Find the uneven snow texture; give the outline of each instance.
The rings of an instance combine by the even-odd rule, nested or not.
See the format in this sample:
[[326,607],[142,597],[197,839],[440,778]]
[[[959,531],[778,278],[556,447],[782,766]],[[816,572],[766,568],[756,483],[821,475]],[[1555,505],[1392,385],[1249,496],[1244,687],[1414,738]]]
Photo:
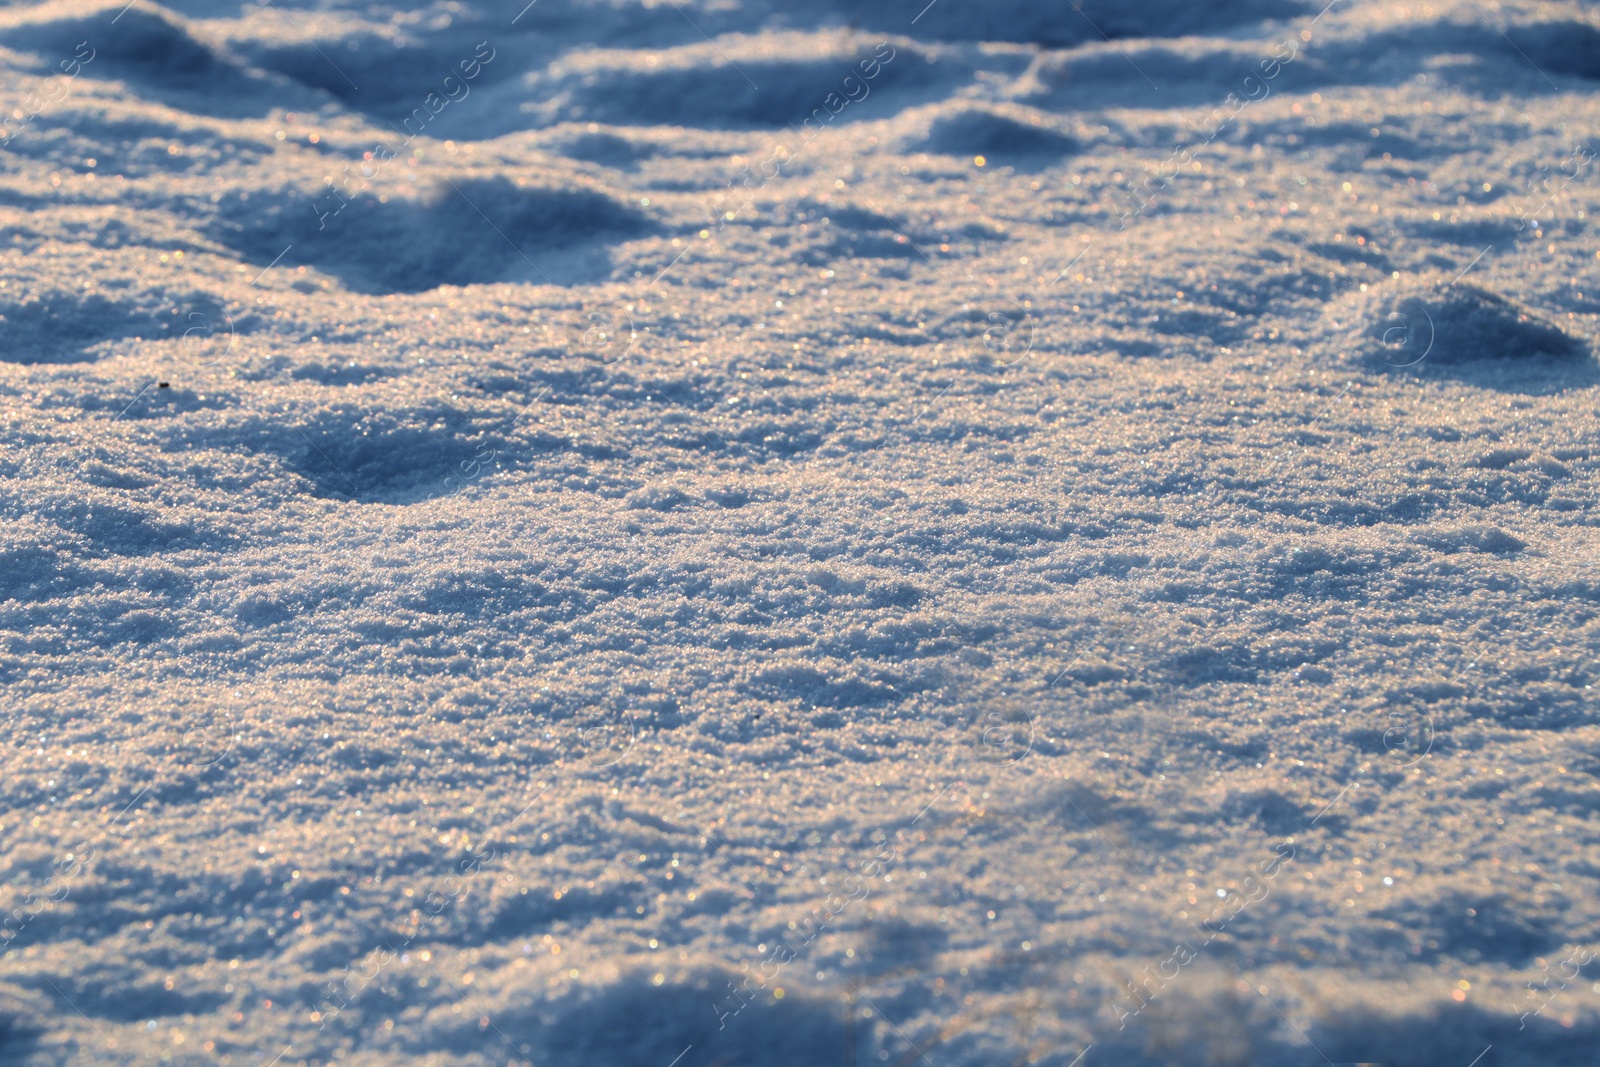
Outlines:
[[0,988],[0,1063],[646,1067],[893,1065],[1592,1065],[1600,1030],[1600,723],[1597,719],[1600,256],[1595,239],[1600,13],[1581,1],[827,0],[170,3],[57,2],[0,6]]

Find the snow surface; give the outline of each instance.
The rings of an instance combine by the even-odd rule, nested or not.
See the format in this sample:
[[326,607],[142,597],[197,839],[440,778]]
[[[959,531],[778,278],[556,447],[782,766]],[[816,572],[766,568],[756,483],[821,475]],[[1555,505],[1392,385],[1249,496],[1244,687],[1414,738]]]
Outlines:
[[0,1063],[733,1067],[1200,1064],[1593,1065],[1600,1035],[1600,735],[1597,719],[1600,254],[1595,239],[1600,10],[1577,0],[1317,0],[556,1],[58,3],[0,5],[0,730]]

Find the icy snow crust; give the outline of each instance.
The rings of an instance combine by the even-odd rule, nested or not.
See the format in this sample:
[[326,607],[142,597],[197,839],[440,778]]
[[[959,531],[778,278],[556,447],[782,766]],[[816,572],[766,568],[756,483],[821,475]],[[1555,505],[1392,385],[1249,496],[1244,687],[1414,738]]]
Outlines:
[[12,3],[0,10],[0,731],[0,1063],[707,1067],[711,1065],[1592,1064],[1600,1037],[1600,740],[1594,697],[1600,533],[1596,531],[1596,131],[1600,19],[1586,3],[971,0],[780,3],[183,3]]

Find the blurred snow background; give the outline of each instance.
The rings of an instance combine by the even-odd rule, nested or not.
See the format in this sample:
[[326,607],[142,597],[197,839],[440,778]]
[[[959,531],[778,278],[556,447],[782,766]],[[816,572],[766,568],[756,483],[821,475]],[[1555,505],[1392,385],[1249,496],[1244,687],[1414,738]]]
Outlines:
[[1598,249],[1593,234],[1600,15],[1586,2],[855,2],[69,3],[0,5],[0,866],[0,1062],[26,1064],[565,1065],[1590,1064],[1600,1028],[1600,737],[1595,710]]

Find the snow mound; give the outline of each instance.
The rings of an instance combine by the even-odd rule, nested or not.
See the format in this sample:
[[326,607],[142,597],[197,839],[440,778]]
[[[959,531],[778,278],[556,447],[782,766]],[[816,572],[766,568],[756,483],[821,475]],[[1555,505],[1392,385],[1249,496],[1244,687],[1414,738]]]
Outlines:
[[548,253],[583,248],[597,253],[602,245],[651,232],[653,222],[598,190],[579,188],[532,188],[500,178],[481,180],[449,180],[418,197],[378,196],[363,192],[347,200],[329,188],[314,194],[284,189],[265,196],[233,195],[222,202],[212,235],[264,268],[276,262],[312,266],[336,276],[351,290],[372,293],[418,292],[444,285],[461,286],[515,279],[570,285],[605,272],[604,262],[576,263],[571,257],[547,258]]
[[26,364],[88,361],[96,357],[89,349],[100,342],[138,336],[149,337],[160,336],[158,316],[132,302],[96,294],[47,291],[0,303],[0,361]]
[[1570,20],[1538,23],[1514,28],[1508,32],[1506,39],[1517,51],[1526,56],[1542,70],[1552,74],[1572,76],[1589,79],[1600,79],[1600,27],[1589,21]]
[[285,83],[249,68],[195,35],[180,17],[156,5],[142,4],[112,4],[86,10],[76,5],[51,5],[0,24],[8,48],[36,53],[47,61],[55,72],[121,81],[140,96],[191,112],[231,118],[266,115],[274,106],[295,105],[298,99],[284,96]]
[[1193,3],[1153,0],[1137,4],[1118,3],[1114,0],[1086,0],[1070,3],[1039,3],[1035,0],[999,0],[995,2],[929,5],[923,0],[831,0],[827,7],[864,28],[899,30],[911,23],[920,37],[948,41],[1003,41],[1067,47],[1083,43],[1134,37],[1167,37],[1221,32],[1249,23],[1315,13],[1315,8],[1286,0],[1209,0]]
[[954,71],[950,62],[938,63],[938,54],[913,48],[905,42],[855,35],[777,34],[730,37],[718,42],[668,49],[645,56],[626,50],[595,51],[564,58],[527,80],[531,101],[523,105],[524,116],[544,126],[573,120],[635,126],[652,124],[710,129],[742,129],[813,125],[820,129],[834,118],[884,117],[884,93],[900,108],[946,92]]
[[552,149],[572,159],[614,169],[634,169],[641,160],[650,158],[657,154],[655,146],[601,130],[594,130],[557,136],[549,143]]
[[936,117],[922,136],[909,139],[904,146],[906,150],[961,157],[983,156],[997,164],[1024,167],[1046,166],[1076,149],[1076,142],[1050,125],[1040,114],[1014,116],[984,108],[967,108]]
[[490,461],[482,454],[475,456],[469,419],[461,412],[444,406],[398,411],[332,406],[322,409],[307,423],[286,433],[279,427],[263,426],[254,437],[261,452],[278,457],[287,467],[307,480],[312,495],[337,500],[404,502],[447,494],[470,472]]
[[1377,367],[1406,368],[1429,364],[1461,367],[1470,364],[1560,360],[1577,361],[1588,355],[1587,346],[1538,313],[1509,298],[1464,281],[1455,281],[1444,275],[1429,275],[1419,280],[1380,285],[1368,293],[1358,294],[1336,314],[1349,329],[1354,350],[1366,364]]
[[[560,1066],[601,1063],[632,1067],[668,1064],[688,1046],[717,1048],[717,1061],[732,1067],[806,1067],[836,1059],[845,1043],[842,1005],[793,994],[775,1002],[767,995],[730,1015],[739,1002],[728,990],[745,976],[722,974],[719,982],[708,976],[657,988],[645,974],[638,974],[593,990],[578,991],[554,1005],[555,1017],[545,1031],[546,1056],[538,1061]],[[782,1041],[773,1041],[773,1034],[783,1034]]]

